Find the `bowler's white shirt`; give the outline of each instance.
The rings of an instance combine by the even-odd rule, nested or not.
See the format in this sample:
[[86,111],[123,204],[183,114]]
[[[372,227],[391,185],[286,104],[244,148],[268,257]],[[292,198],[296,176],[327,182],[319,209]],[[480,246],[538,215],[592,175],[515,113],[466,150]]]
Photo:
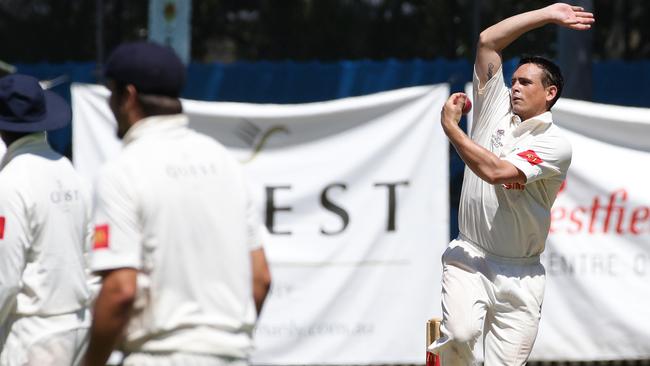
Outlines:
[[494,255],[512,258],[532,257],[540,254],[544,249],[550,225],[550,210],[569,168],[572,153],[570,143],[562,135],[558,127],[553,124],[551,112],[547,112],[524,121],[512,113],[509,90],[504,83],[502,68],[480,89],[478,77],[474,72],[474,123],[470,137],[480,145],[513,164],[527,176],[526,185],[491,185],[481,179],[466,167],[459,210],[459,230],[462,237]]
[[128,327],[125,347],[127,351],[205,353],[242,358],[247,357],[252,347],[251,334],[256,317],[252,293],[252,275],[250,252],[261,245],[261,225],[255,214],[240,165],[218,142],[187,127],[188,121],[184,115],[147,117],[132,126],[124,138],[125,146],[120,156],[103,167],[96,182],[96,237],[92,260],[92,270],[99,271],[128,267],[138,269],[138,290],[134,313]]
[[69,160],[52,150],[46,141],[45,133],[34,133],[16,140],[7,150],[0,167],[0,326],[10,317],[35,316],[49,316],[71,313],[84,308],[90,299],[90,292],[87,284],[88,276],[85,254],[89,248],[91,234],[90,219],[90,199],[88,189],[73,168]]

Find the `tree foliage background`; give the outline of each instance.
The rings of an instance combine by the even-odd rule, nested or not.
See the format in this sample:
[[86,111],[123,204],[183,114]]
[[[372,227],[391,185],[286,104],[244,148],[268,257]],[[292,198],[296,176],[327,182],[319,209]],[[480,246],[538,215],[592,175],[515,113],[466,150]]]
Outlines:
[[[480,30],[510,15],[550,4],[550,1],[475,0],[193,0],[192,19],[192,59],[199,62],[249,60],[320,60],[410,58],[434,59],[439,57],[472,59],[474,46]],[[143,0],[0,0],[0,37],[2,44],[0,59],[9,62],[38,62],[97,61],[99,43],[105,55],[120,42],[146,38],[148,2]],[[643,0],[593,0],[597,23],[593,29],[593,59],[620,59],[625,60],[650,59],[650,2]],[[508,48],[505,57],[513,57],[525,52],[533,52],[555,57],[557,27],[545,27],[529,33]],[[97,36],[98,3],[104,17],[100,43]]]

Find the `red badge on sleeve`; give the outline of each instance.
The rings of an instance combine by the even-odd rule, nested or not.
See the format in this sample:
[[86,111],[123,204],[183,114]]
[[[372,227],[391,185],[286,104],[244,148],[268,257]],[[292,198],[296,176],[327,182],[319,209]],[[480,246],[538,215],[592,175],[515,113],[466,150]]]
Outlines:
[[519,156],[525,159],[532,165],[536,165],[541,163],[544,161],[532,150],[528,150],[517,154]]
[[0,240],[4,239],[5,227],[5,221],[6,221],[4,216],[0,216]]
[[101,249],[105,249],[109,247],[109,226],[105,224],[106,225],[99,225],[95,227],[94,239],[94,243],[93,248],[95,250]]

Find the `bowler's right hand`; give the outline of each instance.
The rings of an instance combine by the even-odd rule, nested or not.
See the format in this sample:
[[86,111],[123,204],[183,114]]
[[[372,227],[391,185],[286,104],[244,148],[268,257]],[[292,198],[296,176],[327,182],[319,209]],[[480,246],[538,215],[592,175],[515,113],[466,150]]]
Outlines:
[[555,24],[576,30],[588,30],[595,21],[593,13],[585,11],[584,8],[563,3],[556,3],[545,8],[545,10],[549,12],[551,18]]

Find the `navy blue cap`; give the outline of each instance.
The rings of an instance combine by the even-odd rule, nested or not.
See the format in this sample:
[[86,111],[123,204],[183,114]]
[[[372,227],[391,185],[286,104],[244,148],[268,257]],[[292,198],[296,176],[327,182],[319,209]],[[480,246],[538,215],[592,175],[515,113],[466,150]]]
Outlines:
[[186,75],[185,66],[171,48],[150,42],[141,41],[122,44],[115,49],[109,57],[104,70],[105,76],[120,83],[134,85],[138,92],[145,94],[163,95],[173,97],[178,97],[184,86]]
[[52,130],[64,127],[71,122],[71,109],[67,102],[60,96],[53,92],[42,88],[37,79],[31,76],[19,74],[11,74],[0,79],[0,130],[18,132],[36,132]]

